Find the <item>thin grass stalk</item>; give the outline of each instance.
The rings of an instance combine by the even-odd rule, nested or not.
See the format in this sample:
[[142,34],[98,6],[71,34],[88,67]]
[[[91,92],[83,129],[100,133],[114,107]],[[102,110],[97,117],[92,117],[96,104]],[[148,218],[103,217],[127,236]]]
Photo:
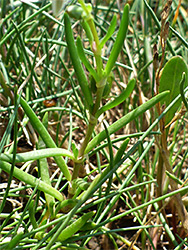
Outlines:
[[108,219],[100,223],[98,226],[102,226],[106,224],[114,221],[118,219],[120,219],[125,216],[131,213],[141,209],[148,206],[152,204],[157,204],[159,200],[164,200],[175,195],[185,191],[186,190],[188,190],[188,187],[183,187],[185,188],[181,188],[177,190],[171,192],[167,194],[163,195],[162,196],[149,201],[136,207],[129,210],[125,212],[124,212],[121,214]]
[[[109,166],[111,170],[113,169],[114,161],[112,146],[112,143],[110,137],[108,133],[108,129],[107,127],[108,125],[106,121],[104,121],[104,123],[103,123],[105,128],[106,134],[107,132],[107,137],[109,152]],[[95,216],[94,220],[97,221],[97,220],[100,216],[100,215],[104,209],[106,203],[105,201],[101,203],[100,203],[98,207],[96,216]],[[105,192],[105,197],[108,196],[109,193],[111,188],[113,178],[112,180],[112,177],[114,176],[110,176],[109,180],[108,178],[108,182]]]
[[25,206],[23,211],[19,219],[18,224],[17,224],[15,229],[14,231],[14,235],[16,235],[18,230],[20,226],[23,222],[24,217],[27,211],[30,204],[31,201],[32,203],[33,198],[37,191],[38,187],[38,185],[36,185],[27,203]]
[[[144,2],[147,8],[153,19],[159,30],[161,29],[161,25],[157,17],[152,9],[149,5],[147,1],[145,0],[144,1]],[[167,40],[167,45],[173,56],[177,55],[176,54],[176,53],[172,47],[171,43],[170,42],[168,38]]]
[[[48,250],[51,247],[61,231],[65,228],[67,224],[70,219],[76,212],[79,207],[103,184],[118,168],[125,160],[135,149],[155,126],[159,121],[165,115],[164,111],[148,129],[144,134],[140,140],[129,150],[125,156],[119,163],[114,166],[113,170],[109,171],[108,167],[99,177],[95,179],[95,180],[90,186],[87,191],[83,194],[80,200],[76,206],[71,210],[67,216],[67,217],[63,223],[58,229],[50,241],[48,245]],[[166,197],[165,195],[156,199],[152,201],[146,202],[145,204],[138,206],[138,207],[131,210],[132,212],[136,211],[139,206],[139,208],[141,207],[142,208],[151,204],[155,202],[156,201],[158,201],[175,194],[176,193],[177,193],[181,191],[177,190],[167,195]],[[177,101],[180,96],[178,96],[173,102]],[[105,224],[113,220],[111,219],[109,219],[108,221],[104,223]],[[116,216],[115,216],[113,221],[120,217]],[[127,213],[128,215],[128,212],[126,212],[121,214],[123,216]],[[180,190],[183,191],[185,189],[183,188]],[[102,222],[101,225],[103,225],[104,224]],[[170,108],[168,107],[167,111]],[[168,106],[172,106],[172,103],[171,105]]]
[[[36,17],[39,13],[41,13],[51,5],[51,3],[48,4],[33,14],[19,24],[17,28],[19,29],[26,24],[32,19]],[[3,36],[2,40],[0,42],[0,47],[16,32],[15,29],[11,29],[13,30],[11,31],[7,34]]]
[[[15,98],[15,110],[14,127],[14,136],[13,153],[13,158],[11,167],[8,181],[6,190],[4,194],[3,199],[1,203],[0,209],[0,213],[2,212],[5,205],[6,200],[10,189],[11,183],[13,176],[14,169],[15,165],[16,152],[17,146],[17,131],[18,127],[17,118],[17,112],[19,104],[20,98],[21,97],[17,98],[19,99]],[[17,93],[17,88],[15,91],[15,96]]]
[[[136,170],[140,164],[141,160],[142,161],[146,154],[153,144],[154,140],[154,137],[149,144],[148,144],[143,153],[140,157],[139,159],[132,169],[126,177],[125,181],[123,183],[119,189],[120,193],[121,191],[121,190],[125,188],[130,182],[130,181]],[[120,198],[121,194],[120,194],[116,196],[111,200],[111,202],[106,207],[101,214],[97,221],[97,224],[103,219],[105,215],[107,215],[112,208],[118,200]]]

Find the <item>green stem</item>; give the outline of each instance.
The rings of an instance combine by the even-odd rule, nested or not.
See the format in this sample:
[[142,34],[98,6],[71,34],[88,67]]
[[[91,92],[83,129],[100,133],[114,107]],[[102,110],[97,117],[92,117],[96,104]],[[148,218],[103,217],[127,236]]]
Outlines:
[[84,152],[90,140],[95,126],[97,122],[97,118],[96,120],[94,116],[91,116],[90,119],[86,134],[85,138],[83,142],[79,151],[79,155],[78,156],[79,158],[83,158],[84,154]]
[[85,12],[86,16],[84,19],[88,24],[89,26],[94,39],[94,43],[92,44],[92,48],[96,61],[96,66],[98,74],[102,77],[103,69],[103,65],[101,55],[101,51],[100,42],[95,25],[93,19],[93,17],[85,4],[86,3],[82,0],[77,1],[80,3],[82,7]]
[[96,42],[96,46],[98,53],[98,55],[101,54],[100,43],[98,35],[96,29],[92,16],[87,20],[89,25],[94,38],[95,44]]
[[[85,150],[88,145],[89,142],[91,138],[92,134],[97,122],[97,120],[94,115],[93,117],[92,114],[90,117],[89,124],[87,128],[86,135],[82,144],[79,151],[78,158],[78,159],[82,160],[83,159]],[[80,173],[81,176],[85,176],[85,168],[83,164],[83,162],[78,162],[80,163],[75,162],[72,176],[72,180],[76,179]]]
[[93,34],[94,39],[96,43],[97,48],[99,48],[100,41],[99,40],[98,35],[96,30],[95,25],[93,21],[93,18],[84,1],[82,0],[78,0],[78,1],[81,5],[86,15],[87,16],[83,19],[87,19],[86,20],[88,23]]
[[103,93],[104,87],[103,85],[102,87],[98,88],[97,89],[96,101],[93,109],[92,115],[95,116],[100,106],[101,101]]
[[84,1],[82,0],[78,0],[78,1],[87,15],[91,15],[90,14],[86,6]]
[[102,78],[103,72],[103,64],[101,56],[101,51],[99,38],[97,33],[95,25],[93,21],[93,18],[90,18],[88,21],[88,23],[89,25],[94,38],[94,42],[92,46],[94,47],[92,49],[96,60],[96,64],[97,72],[100,78],[101,76]]
[[[102,78],[96,85],[97,85],[97,92],[95,104],[93,110],[91,115],[90,113],[90,118],[88,127],[87,128],[86,135],[84,140],[79,151],[78,158],[79,159],[83,159],[85,150],[90,140],[95,127],[97,123],[97,118],[95,117],[98,110],[99,109],[103,93],[104,88],[106,83],[106,78]],[[84,177],[85,171],[84,166],[82,163],[76,164],[78,163],[75,163],[72,178],[72,180],[77,178],[78,174],[83,175]]]
[[[85,157],[84,156],[84,152],[90,140],[94,129],[97,123],[97,118],[95,117],[96,113],[98,110],[99,109],[105,84],[106,84],[106,78],[101,80],[99,86],[97,89],[97,94],[95,104],[91,115],[90,116],[89,124],[87,130],[85,138],[83,142],[79,151],[78,157],[81,158]],[[83,169],[80,170],[83,171]],[[82,166],[81,164],[80,166]]]
[[75,162],[74,165],[73,173],[72,176],[72,180],[77,179],[78,175],[79,175],[79,171],[81,167],[81,166],[84,164],[80,163]]

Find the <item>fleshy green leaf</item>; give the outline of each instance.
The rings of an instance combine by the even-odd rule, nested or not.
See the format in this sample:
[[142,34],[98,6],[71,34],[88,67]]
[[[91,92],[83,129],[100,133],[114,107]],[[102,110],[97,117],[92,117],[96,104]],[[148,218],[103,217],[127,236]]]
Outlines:
[[75,182],[77,188],[80,188],[82,190],[87,190],[90,184],[84,179],[80,178],[76,178],[78,179],[74,179],[73,182]]
[[[160,103],[165,105],[167,106],[173,101],[178,94],[180,94],[180,84],[182,77],[183,72],[185,72],[185,86],[187,86],[188,82],[188,69],[186,64],[184,60],[179,56],[175,56],[170,59],[165,65],[161,75],[160,82],[159,91],[160,93],[166,90],[170,90],[170,95],[163,99],[164,100]],[[181,104],[181,98],[169,111],[165,117],[165,124],[167,124],[171,121]]]
[[130,139],[128,137],[127,140],[126,138],[124,142],[123,142],[118,150],[114,159],[114,165],[118,163],[121,159],[123,155],[124,154]]
[[[135,109],[124,116],[118,120],[108,127],[109,134],[112,134],[122,128],[131,121],[135,119],[140,115],[144,113],[144,112],[152,107],[157,103],[163,99],[163,98],[169,94],[169,91],[165,91],[165,92],[159,94],[148,101]],[[85,151],[85,154],[89,153],[90,151],[102,141],[106,138],[106,131],[102,131],[91,140],[88,145]]]
[[[41,180],[45,182],[47,184],[51,186],[52,186],[51,183],[50,177],[49,168],[48,162],[46,158],[43,158],[38,161],[38,168],[40,175]],[[51,196],[45,193],[44,193],[46,201],[47,206],[49,211],[50,211],[51,217],[55,216],[54,215],[55,209],[55,201],[54,197]],[[46,146],[41,137],[39,135],[38,142],[38,149],[42,149],[41,150],[46,148]],[[46,112],[43,117],[42,122],[45,128],[47,129],[48,127],[48,112]],[[32,208],[30,209],[31,213],[31,217],[33,217],[33,226],[35,226],[34,228],[36,228],[35,222],[35,217],[33,212],[32,214]]]
[[109,102],[105,105],[96,113],[96,117],[98,117],[104,112],[115,107],[124,101],[125,99],[129,97],[129,96],[132,92],[134,88],[135,84],[135,79],[132,79],[128,84],[126,89],[116,98],[112,101]]
[[106,75],[109,75],[111,71],[114,66],[118,56],[122,48],[127,31],[128,27],[129,17],[129,6],[127,3],[124,8],[123,16],[122,17],[119,30],[117,36],[116,40],[114,44],[110,55],[106,66],[105,71]]
[[101,50],[105,44],[110,38],[114,32],[116,27],[117,18],[115,14],[112,19],[111,23],[106,34],[102,39],[100,42],[100,44]]
[[64,14],[65,31],[65,35],[68,47],[68,48],[74,69],[83,94],[85,98],[86,102],[87,105],[90,110],[93,105],[93,101],[91,91],[90,91],[88,82],[83,68],[79,57],[77,48],[75,44],[73,34],[69,17],[67,13]]
[[25,233],[21,232],[17,234],[16,234],[6,246],[5,249],[7,249],[11,250],[15,249],[17,244],[19,244],[20,240],[25,236],[23,236],[24,234]]
[[65,228],[60,234],[58,237],[58,240],[62,242],[63,241],[64,241],[69,238],[82,228],[83,226],[95,213],[96,212],[92,211],[87,213],[82,216],[77,220],[70,225]]
[[[26,114],[28,116],[33,127],[38,133],[48,148],[57,148],[57,146],[46,129],[45,127],[34,112],[31,108],[23,98],[21,98],[20,101],[20,103]],[[60,168],[67,180],[71,181],[71,175],[69,171],[68,167],[63,158],[59,156],[55,156],[54,158],[59,168]]]
[[[70,158],[70,159],[74,159],[74,158],[73,154],[69,151],[65,149],[59,148],[49,148],[45,149],[41,149],[27,152],[21,153],[17,153],[15,157],[15,161],[16,163],[38,160],[43,158],[59,156],[66,156]],[[1,153],[0,156],[0,160],[12,163],[13,159],[13,154]]]
[[112,84],[114,80],[114,76],[112,72],[111,72],[107,78],[105,87],[104,88],[102,97],[103,99],[107,99],[111,91]]
[[99,78],[95,70],[86,57],[85,54],[82,43],[81,39],[78,35],[76,43],[77,45],[78,53],[81,60],[84,65],[93,77],[97,83],[98,80],[99,82]]
[[[13,176],[18,179],[26,183],[27,184],[31,185],[32,187],[36,187],[36,185],[38,185],[38,189],[54,197],[60,201],[61,201],[64,199],[62,194],[57,190],[44,182],[33,176],[16,167],[14,167],[14,169]],[[11,169],[11,164],[8,163],[4,161],[0,161],[0,163],[1,169],[8,173],[10,173]]]
[[93,34],[92,33],[89,25],[88,22],[83,19],[82,19],[80,23],[81,23],[82,26],[86,33],[86,35],[89,40],[90,44],[94,41]]
[[78,155],[78,149],[73,141],[72,145],[72,149],[74,156],[75,159],[77,159]]

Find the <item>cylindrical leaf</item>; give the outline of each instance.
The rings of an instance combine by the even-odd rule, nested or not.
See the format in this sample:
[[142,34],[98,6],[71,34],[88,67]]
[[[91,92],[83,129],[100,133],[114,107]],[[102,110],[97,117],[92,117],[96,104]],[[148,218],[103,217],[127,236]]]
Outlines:
[[126,89],[116,98],[112,101],[111,101],[104,105],[101,109],[97,111],[96,116],[97,117],[98,117],[104,112],[110,109],[111,109],[116,106],[123,102],[126,98],[128,98],[132,91],[133,91],[135,84],[135,79],[132,79],[128,84]]
[[[42,181],[31,175],[27,173],[16,167],[14,167],[14,169],[13,176],[18,179],[34,187],[37,185],[38,185],[38,189],[52,196],[61,201],[64,199],[61,193],[57,190],[49,185],[48,185]],[[0,168],[4,170],[5,172],[10,173],[11,169],[11,165],[9,163],[2,161],[0,161]]]
[[111,19],[110,27],[109,27],[107,32],[105,36],[104,36],[100,42],[100,44],[101,50],[105,44],[110,38],[114,32],[116,27],[117,19],[116,15],[114,15],[112,21]]
[[128,137],[127,140],[126,138],[124,142],[123,142],[118,150],[114,159],[114,165],[118,163],[121,159],[125,151],[125,149],[126,149],[130,139]]
[[70,225],[65,228],[61,233],[58,238],[59,241],[64,241],[69,238],[79,230],[83,227],[83,226],[95,213],[96,212],[93,211],[89,212],[85,214],[77,220]]
[[[38,160],[43,158],[61,156],[66,156],[70,158],[70,159],[74,159],[74,158],[73,154],[69,151],[61,148],[50,148],[46,149],[43,149],[21,153],[16,154],[15,159],[15,161],[16,163]],[[0,160],[5,161],[11,163],[12,163],[13,159],[13,154],[2,153],[1,155],[0,153]]]
[[64,16],[65,30],[65,34],[68,47],[68,48],[74,69],[76,73],[77,78],[84,96],[87,105],[90,110],[93,105],[93,102],[91,92],[89,88],[88,82],[82,66],[74,40],[73,34],[69,17],[67,13],[66,12]]
[[[21,98],[20,101],[20,103],[25,112],[29,118],[32,125],[38,133],[48,148],[57,148],[56,144],[55,143],[42,123],[38,118],[34,112],[31,108],[23,98]],[[64,160],[61,156],[55,156],[54,158],[58,166],[61,170],[68,181],[72,180],[71,179],[71,175],[66,164]]]
[[78,52],[79,55],[82,62],[87,69],[94,78],[96,82],[99,81],[99,78],[95,70],[86,57],[84,51],[82,44],[81,38],[78,36],[76,43],[77,44]]
[[127,3],[124,8],[123,16],[122,17],[119,30],[117,36],[116,40],[114,44],[110,55],[105,69],[105,72],[107,76],[109,75],[113,67],[114,66],[118,56],[122,48],[124,41],[127,32],[129,19],[129,6]]
[[[123,127],[131,121],[135,119],[137,117],[142,114],[147,110],[154,106],[157,102],[161,101],[163,98],[169,94],[169,91],[165,91],[165,92],[159,94],[148,101],[130,112],[118,120],[108,127],[109,134],[113,134],[114,133]],[[85,151],[85,154],[89,153],[90,151],[102,141],[106,138],[106,132],[104,131],[102,131],[91,140],[88,145]]]

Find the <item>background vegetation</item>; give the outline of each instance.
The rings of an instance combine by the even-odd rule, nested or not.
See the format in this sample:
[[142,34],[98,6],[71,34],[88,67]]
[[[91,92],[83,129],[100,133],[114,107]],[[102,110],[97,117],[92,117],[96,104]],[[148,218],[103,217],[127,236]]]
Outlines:
[[188,246],[187,239],[188,226],[187,203],[187,171],[188,155],[187,97],[188,73],[187,63],[188,53],[188,4],[186,0],[162,1],[147,0],[113,1],[94,1],[90,2],[76,1],[14,1],[0,0],[0,104],[0,169],[1,173],[0,196],[0,249],[160,249],[184,249]]

